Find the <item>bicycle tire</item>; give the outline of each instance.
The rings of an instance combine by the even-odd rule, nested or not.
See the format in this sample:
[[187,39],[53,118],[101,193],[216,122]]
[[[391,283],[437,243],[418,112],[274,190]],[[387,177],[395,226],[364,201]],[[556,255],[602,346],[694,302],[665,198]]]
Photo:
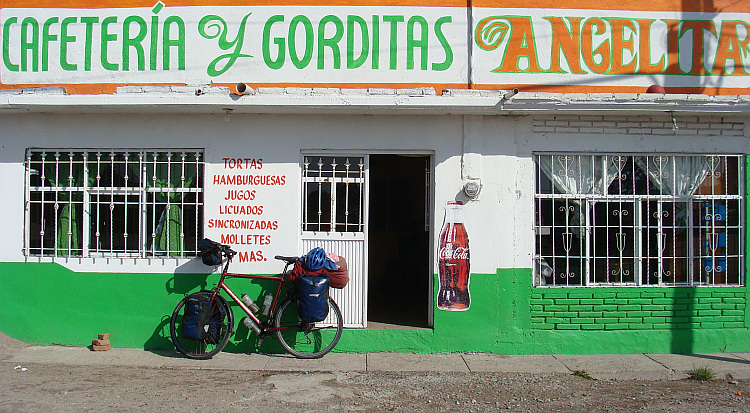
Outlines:
[[328,301],[329,309],[329,314],[324,322],[313,323],[307,332],[300,328],[300,323],[296,303],[288,298],[282,302],[274,318],[274,327],[281,329],[275,331],[278,340],[284,349],[293,356],[303,359],[312,359],[322,357],[333,349],[341,338],[343,327],[343,321],[341,312],[334,300],[329,297]]
[[[187,296],[180,301],[172,314],[170,322],[170,334],[173,342],[177,350],[190,359],[209,359],[221,351],[226,345],[233,330],[233,314],[230,307],[225,299],[221,296],[217,294],[211,308],[211,318],[215,320],[217,327],[215,332],[211,334],[204,340],[197,341],[181,337],[182,317],[182,313],[186,302]],[[213,291],[202,291],[197,294],[210,297]]]

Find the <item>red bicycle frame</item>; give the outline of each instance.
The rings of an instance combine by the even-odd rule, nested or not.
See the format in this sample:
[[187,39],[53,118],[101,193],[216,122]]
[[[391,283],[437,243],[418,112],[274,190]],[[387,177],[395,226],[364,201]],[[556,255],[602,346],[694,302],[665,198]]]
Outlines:
[[278,285],[268,313],[269,321],[274,313],[286,276],[290,272],[286,271],[291,264],[288,260],[282,273],[277,276],[270,276],[250,274],[233,273],[227,272],[231,260],[231,256],[227,261],[224,267],[218,284],[214,290],[211,297],[212,302],[221,289],[225,291],[229,296],[261,329],[261,334],[294,327],[295,328],[298,326],[283,326],[276,328],[269,328],[271,322],[261,322],[260,320],[230,288],[224,281],[226,277],[276,281]]

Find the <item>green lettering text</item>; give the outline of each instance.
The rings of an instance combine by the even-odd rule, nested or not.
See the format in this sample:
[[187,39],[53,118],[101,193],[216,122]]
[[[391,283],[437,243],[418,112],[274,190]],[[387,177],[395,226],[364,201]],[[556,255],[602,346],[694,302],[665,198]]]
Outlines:
[[50,26],[59,22],[59,19],[56,17],[51,17],[43,24],[42,31],[42,71],[49,71],[49,42],[57,40],[57,35],[51,34],[50,31]]
[[[32,59],[32,70],[35,72],[39,71],[39,26],[37,21],[32,17],[26,17],[21,24],[21,71],[28,71],[28,55],[31,51]],[[29,36],[31,36],[31,40],[29,40]]]
[[101,54],[100,59],[103,69],[114,71],[118,70],[118,65],[108,62],[108,43],[117,40],[117,34],[110,34],[108,31],[108,26],[113,23],[117,23],[117,17],[111,16],[102,20],[101,27]]
[[81,17],[81,23],[84,23],[86,28],[85,40],[84,57],[84,71],[91,71],[92,46],[93,44],[93,25],[99,21],[98,17]]
[[[178,70],[185,70],[185,23],[179,16],[171,16],[164,20],[163,31],[163,70],[169,70],[170,62],[170,47],[177,47],[178,59]],[[177,28],[177,38],[173,39],[170,35],[170,30],[174,24]]]
[[[423,17],[419,16],[412,16],[407,23],[407,70],[414,70],[414,48],[420,48],[421,61],[420,66],[421,70],[427,70],[428,62],[428,48],[429,28],[427,20]],[[415,32],[415,25],[419,25],[421,29],[419,39],[416,39]]]
[[269,18],[266,22],[263,30],[262,43],[263,58],[266,65],[272,69],[279,69],[284,65],[286,50],[286,42],[284,37],[274,37],[273,42],[277,48],[277,56],[275,60],[272,59],[270,49],[270,35],[271,27],[274,23],[283,22],[285,17],[282,15],[276,15]]
[[[123,25],[122,59],[122,70],[126,71],[129,70],[130,56],[130,52],[131,48],[135,50],[137,59],[137,70],[141,71],[145,70],[145,55],[142,43],[146,36],[148,30],[146,21],[141,16],[129,16],[124,20]],[[132,38],[130,34],[131,24],[135,22],[138,26],[138,33]]]
[[11,62],[9,54],[10,44],[10,29],[13,24],[17,23],[17,17],[12,17],[7,19],[6,19],[3,25],[3,40],[2,44],[3,50],[3,62],[6,68],[11,71],[17,72],[20,66]]
[[389,70],[397,70],[398,41],[398,23],[405,20],[404,16],[396,15],[383,15],[383,22],[390,22],[390,59]]
[[[325,48],[327,47],[331,49],[333,60],[333,69],[340,69],[341,63],[340,49],[337,43],[343,38],[344,30],[343,22],[336,16],[332,15],[329,15],[322,18],[319,23],[318,32],[318,69],[324,69],[325,55]],[[329,38],[325,38],[325,29],[328,22],[333,22],[335,29],[333,36]]]
[[[347,69],[353,69],[362,66],[368,57],[369,51],[369,39],[366,21],[361,17],[353,15],[347,15]],[[355,38],[355,24],[359,27],[359,31],[362,46],[358,57],[354,58]]]
[[444,16],[436,21],[434,28],[435,29],[435,33],[445,53],[445,60],[441,63],[432,63],[432,70],[438,71],[442,71],[446,70],[451,67],[453,60],[453,53],[450,44],[447,40],[442,30],[442,25],[446,23],[450,23],[453,19],[449,16]]
[[[244,40],[245,24],[251,13],[249,13],[242,19],[237,35],[234,40],[229,40],[228,35],[228,28],[226,23],[221,17],[214,15],[205,16],[200,22],[198,28],[200,35],[208,39],[218,38],[218,44],[221,49],[226,51],[232,49],[231,52],[219,56],[210,63],[207,69],[208,76],[217,76],[227,71],[235,62],[240,57],[252,57],[251,55],[243,54],[241,52]],[[226,60],[226,62],[223,67],[219,68],[217,66],[220,62]],[[206,32],[208,28],[212,33]]]
[[300,60],[297,50],[297,45],[295,41],[290,42],[288,46],[290,58],[295,67],[299,69],[303,69],[310,63],[313,52],[313,41],[314,37],[312,23],[306,16],[300,15],[294,17],[290,23],[288,39],[297,39],[296,31],[299,24],[302,24],[305,31],[304,42],[305,48],[303,57]]

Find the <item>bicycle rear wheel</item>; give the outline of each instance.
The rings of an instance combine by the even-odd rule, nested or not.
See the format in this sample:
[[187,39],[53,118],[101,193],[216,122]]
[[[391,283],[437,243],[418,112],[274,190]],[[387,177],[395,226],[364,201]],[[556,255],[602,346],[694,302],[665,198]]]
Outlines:
[[[173,342],[178,351],[187,357],[193,359],[209,359],[221,351],[227,343],[232,332],[233,328],[233,315],[230,307],[225,299],[221,296],[217,294],[212,304],[210,317],[211,325],[206,338],[203,340],[193,340],[182,337],[183,312],[187,297],[179,302],[172,315],[170,323],[170,333]],[[210,297],[213,291],[200,291],[199,295]]]
[[343,320],[338,306],[330,297],[328,301],[329,311],[327,319],[322,322],[304,324],[299,320],[296,302],[286,298],[281,304],[274,317],[274,327],[279,328],[276,333],[277,338],[286,351],[296,357],[305,359],[320,358],[332,350],[338,342],[342,334],[343,328]]

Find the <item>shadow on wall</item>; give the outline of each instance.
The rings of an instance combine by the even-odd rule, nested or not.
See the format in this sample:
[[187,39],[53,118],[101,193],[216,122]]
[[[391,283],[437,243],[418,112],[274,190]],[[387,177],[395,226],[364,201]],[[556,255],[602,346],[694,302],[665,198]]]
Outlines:
[[174,349],[170,334],[170,323],[172,312],[180,300],[189,293],[205,289],[208,287],[208,279],[213,273],[213,268],[206,266],[198,259],[194,259],[177,268],[172,278],[168,279],[165,285],[165,290],[169,298],[163,301],[169,303],[166,307],[168,312],[162,314],[159,321],[152,334],[144,343],[143,349]]
[[[205,266],[200,259],[194,259],[178,268],[173,275],[165,284],[167,296],[162,314],[150,337],[143,343],[143,348],[147,350],[165,349],[170,351],[175,349],[170,332],[171,317],[176,306],[184,297],[191,293],[212,288],[217,284],[219,275],[213,272],[214,267]],[[230,307],[235,315],[232,338],[225,348],[225,351],[231,351],[258,352],[258,337],[250,332],[246,326],[238,321],[245,315],[233,301],[227,298]],[[275,293],[276,282],[242,279],[242,286],[236,286],[232,284],[231,288],[239,295],[245,290],[257,302],[261,303],[266,295]],[[276,340],[268,340],[261,346],[260,350],[267,353],[280,353],[284,352]],[[247,290],[250,284],[257,284],[251,291]],[[209,277],[216,277],[210,282]],[[284,297],[283,290],[280,299]],[[262,316],[260,320],[265,320]]]
[[[694,344],[693,323],[693,312],[695,309],[695,295],[693,289],[679,289],[676,291],[686,291],[685,294],[674,293],[672,307],[675,311],[675,316],[671,317],[671,330],[672,334],[671,343],[671,353],[685,354],[689,353],[693,353]],[[677,313],[683,313],[686,317],[677,317]]]
[[143,348],[147,350],[156,349],[173,349],[174,346],[171,340],[170,331],[170,319],[171,315],[163,315],[159,323],[150,338],[144,343]]
[[193,291],[205,289],[208,287],[208,277],[212,274],[201,274],[175,273],[173,277],[166,282],[165,287],[168,294],[174,294],[185,295]]

